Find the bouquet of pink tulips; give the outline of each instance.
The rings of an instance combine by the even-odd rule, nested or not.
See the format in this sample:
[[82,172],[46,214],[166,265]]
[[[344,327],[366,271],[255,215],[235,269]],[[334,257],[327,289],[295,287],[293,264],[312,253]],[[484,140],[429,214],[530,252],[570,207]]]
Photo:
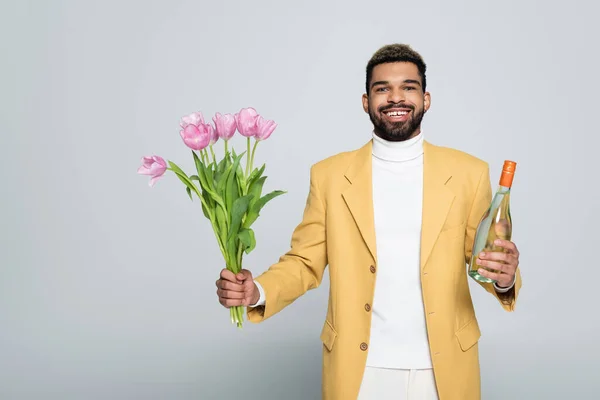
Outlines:
[[[254,232],[251,227],[258,217],[261,210],[271,199],[286,192],[278,189],[262,196],[262,191],[266,178],[263,174],[266,167],[254,168],[254,157],[258,143],[268,138],[277,126],[273,121],[266,120],[252,108],[245,108],[235,115],[218,113],[213,117],[214,127],[209,123],[205,123],[203,115],[199,112],[183,117],[180,123],[181,129],[180,134],[183,141],[192,151],[196,172],[191,175],[186,174],[181,168],[171,161],[167,164],[164,159],[156,155],[143,157],[138,173],[151,176],[149,184],[151,188],[159,178],[169,169],[184,183],[188,195],[192,201],[194,194],[200,199],[204,216],[210,220],[227,269],[237,274],[241,269],[243,254],[248,254],[255,248],[256,244]],[[234,135],[236,130],[247,139],[247,151],[237,155],[233,148],[229,151],[228,142]],[[244,310],[242,306],[230,307],[231,321],[241,328]],[[224,143],[224,157],[218,160],[213,147],[220,138]],[[244,169],[242,157],[246,156]],[[255,140],[251,149],[251,139]]]

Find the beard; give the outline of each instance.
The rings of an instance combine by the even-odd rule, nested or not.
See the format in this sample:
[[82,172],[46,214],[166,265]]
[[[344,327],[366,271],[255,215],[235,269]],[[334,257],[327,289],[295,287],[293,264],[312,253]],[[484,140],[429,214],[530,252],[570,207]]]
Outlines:
[[[424,107],[416,111],[414,106],[405,104],[401,104],[397,105],[388,105],[380,107],[377,112],[373,111],[369,105],[369,117],[374,126],[374,132],[381,138],[388,141],[404,141],[410,138],[417,129],[419,129],[424,115]],[[411,111],[409,119],[407,121],[397,122],[389,122],[380,115],[387,110],[393,108],[409,108]]]

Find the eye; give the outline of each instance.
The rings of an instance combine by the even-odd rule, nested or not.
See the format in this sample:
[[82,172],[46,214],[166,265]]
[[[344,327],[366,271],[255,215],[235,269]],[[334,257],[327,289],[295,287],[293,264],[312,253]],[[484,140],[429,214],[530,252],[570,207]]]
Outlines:
[[387,89],[388,88],[383,87],[379,87],[374,90],[377,92],[381,92]]
[[416,88],[412,86],[408,86],[410,87],[405,87],[406,90],[416,90]]

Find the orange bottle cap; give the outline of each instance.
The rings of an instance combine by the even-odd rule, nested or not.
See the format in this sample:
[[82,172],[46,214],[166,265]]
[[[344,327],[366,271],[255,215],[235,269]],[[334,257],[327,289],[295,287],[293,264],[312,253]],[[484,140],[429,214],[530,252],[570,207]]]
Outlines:
[[500,185],[506,187],[511,187],[516,169],[516,162],[508,160],[505,160],[504,163],[501,176],[500,179]]

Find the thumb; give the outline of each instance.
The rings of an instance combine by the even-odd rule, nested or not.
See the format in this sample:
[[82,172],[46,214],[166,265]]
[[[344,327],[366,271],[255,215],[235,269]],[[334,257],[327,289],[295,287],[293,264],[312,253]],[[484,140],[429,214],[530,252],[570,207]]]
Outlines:
[[242,269],[237,275],[236,273],[236,278],[241,281],[252,280],[252,276],[251,272],[245,269]]

